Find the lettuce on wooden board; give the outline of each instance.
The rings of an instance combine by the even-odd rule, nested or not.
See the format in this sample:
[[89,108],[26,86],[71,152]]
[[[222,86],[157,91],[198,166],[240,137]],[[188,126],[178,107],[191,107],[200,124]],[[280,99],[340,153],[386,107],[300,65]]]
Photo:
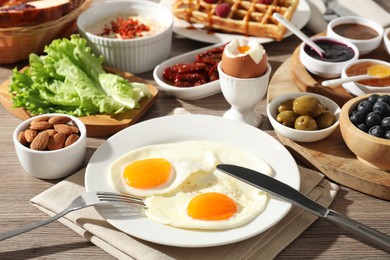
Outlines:
[[33,115],[48,113],[65,113],[77,116],[84,116],[103,113],[108,114],[117,114],[138,107],[140,99],[151,94],[145,84],[135,82],[131,83],[117,75],[105,72],[103,68],[103,57],[96,57],[87,45],[87,41],[74,33],[69,39],[56,39],[49,45],[45,47],[45,55],[30,54],[29,59],[30,66],[24,71],[20,72],[15,68],[12,75],[9,90],[12,96],[12,100],[15,107],[23,107]]

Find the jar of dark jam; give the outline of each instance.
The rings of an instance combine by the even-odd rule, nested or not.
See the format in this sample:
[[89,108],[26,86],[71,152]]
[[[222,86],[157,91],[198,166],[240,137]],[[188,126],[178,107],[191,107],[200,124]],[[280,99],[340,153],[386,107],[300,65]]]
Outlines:
[[328,39],[318,39],[313,41],[326,52],[323,58],[309,46],[307,45],[305,46],[304,51],[310,56],[318,60],[332,62],[343,62],[352,59],[355,55],[354,50],[350,47],[342,43]]

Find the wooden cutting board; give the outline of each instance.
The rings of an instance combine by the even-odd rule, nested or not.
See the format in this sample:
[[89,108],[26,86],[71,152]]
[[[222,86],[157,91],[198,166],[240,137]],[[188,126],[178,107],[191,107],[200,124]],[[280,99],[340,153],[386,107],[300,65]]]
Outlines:
[[[158,97],[158,91],[156,87],[150,84],[147,84],[149,90],[152,95],[148,98],[144,97],[140,102],[140,107],[120,114],[112,115],[97,115],[81,117],[78,118],[86,125],[88,137],[107,137],[137,122],[153,104],[154,104]],[[14,108],[11,99],[8,89],[9,79],[0,85],[0,102],[4,107],[8,111],[15,116],[23,120],[32,117],[24,108]],[[123,77],[132,82],[148,83],[146,81],[130,73],[117,70],[110,68],[106,68],[106,72],[114,73]]]
[[[282,144],[284,144],[294,156],[304,163],[320,171],[330,179],[340,184],[370,195],[386,200],[390,200],[390,172],[374,169],[360,162],[344,143],[340,130],[337,128],[335,132],[330,136],[318,142],[306,143],[295,142],[281,135],[277,135]],[[267,95],[268,102],[274,98],[280,95],[293,92],[299,92],[307,89],[297,86],[296,82],[292,79],[292,66],[296,69],[296,65],[291,57],[279,67],[271,79]],[[312,87],[310,92],[314,92],[330,96],[329,92],[325,93],[318,92]],[[335,90],[332,94],[340,97],[340,95]],[[342,101],[341,97],[339,101]]]

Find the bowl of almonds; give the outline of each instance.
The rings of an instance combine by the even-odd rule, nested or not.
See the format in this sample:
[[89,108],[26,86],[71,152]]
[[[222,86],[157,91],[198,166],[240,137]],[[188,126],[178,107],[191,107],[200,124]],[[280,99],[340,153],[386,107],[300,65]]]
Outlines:
[[86,128],[82,121],[75,117],[64,114],[53,114],[55,113],[36,116],[23,121],[15,130],[13,134],[13,140],[18,158],[22,166],[28,174],[34,177],[42,179],[56,179],[64,177],[78,170],[84,161],[86,149]]

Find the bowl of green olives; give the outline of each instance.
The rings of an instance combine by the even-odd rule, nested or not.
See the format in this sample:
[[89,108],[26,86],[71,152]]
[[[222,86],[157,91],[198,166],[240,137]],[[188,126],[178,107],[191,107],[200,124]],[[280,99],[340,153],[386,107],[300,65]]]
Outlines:
[[267,114],[271,124],[276,132],[292,140],[299,142],[313,142],[321,140],[329,136],[339,125],[339,115],[341,108],[332,100],[322,95],[311,93],[295,92],[279,96],[271,100],[267,106]]
[[388,93],[372,93],[359,96],[350,100],[343,105],[340,115],[340,130],[345,143],[351,152],[355,154],[358,160],[371,167],[382,170],[390,171],[390,140],[390,92]]

